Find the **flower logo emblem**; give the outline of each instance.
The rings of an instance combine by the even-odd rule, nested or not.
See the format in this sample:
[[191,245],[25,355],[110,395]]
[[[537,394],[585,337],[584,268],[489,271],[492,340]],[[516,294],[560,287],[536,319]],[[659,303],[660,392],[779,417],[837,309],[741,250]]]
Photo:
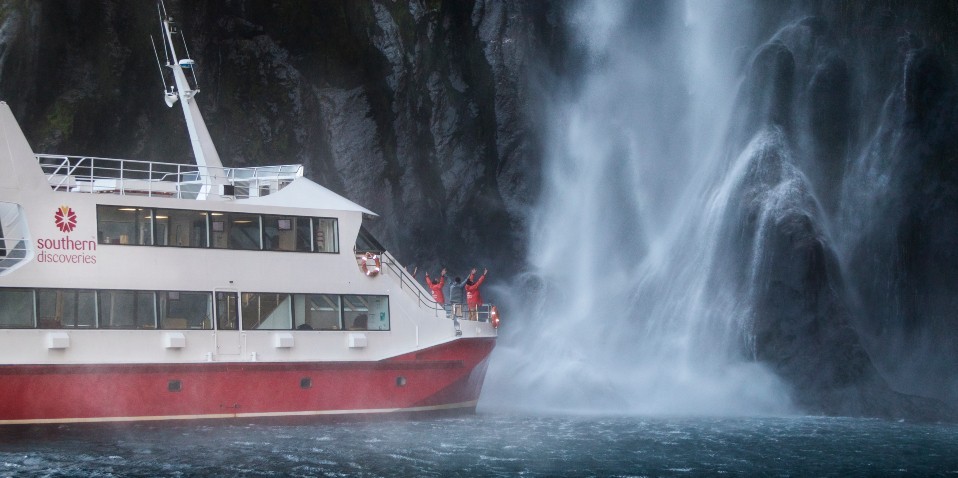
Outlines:
[[61,232],[68,233],[73,231],[77,224],[77,217],[75,212],[69,206],[61,205],[54,214],[55,223]]

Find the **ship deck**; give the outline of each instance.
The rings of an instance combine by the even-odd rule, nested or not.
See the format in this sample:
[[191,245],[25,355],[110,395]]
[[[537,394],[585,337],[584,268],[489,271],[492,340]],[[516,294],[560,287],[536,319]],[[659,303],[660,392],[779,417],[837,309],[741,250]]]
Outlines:
[[51,188],[56,191],[79,193],[129,195],[186,199],[203,199],[210,195],[226,196],[240,199],[265,196],[278,191],[303,174],[303,166],[298,164],[279,165],[239,168],[204,167],[193,164],[188,164],[80,156],[37,154],[37,160]]

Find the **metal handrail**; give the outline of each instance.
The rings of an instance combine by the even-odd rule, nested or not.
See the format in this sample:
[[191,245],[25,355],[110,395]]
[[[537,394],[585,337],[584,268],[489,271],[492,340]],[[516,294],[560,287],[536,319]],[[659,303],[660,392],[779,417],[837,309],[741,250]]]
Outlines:
[[249,197],[249,191],[260,186],[260,181],[276,181],[275,190],[272,186],[266,190],[256,190],[257,194],[266,195],[280,189],[297,177],[303,176],[303,165],[276,165],[240,168],[200,167],[196,165],[107,158],[38,154],[37,159],[53,190],[87,193],[131,194],[196,199],[201,192],[207,192],[220,185],[231,185],[241,193],[245,188],[246,194],[237,194],[236,197]]
[[445,315],[445,309],[442,304],[436,303],[431,294],[427,294],[419,283],[412,277],[408,273],[404,268],[400,267],[393,257],[384,251],[374,251],[382,257],[382,264],[388,267],[400,280],[400,289],[406,289],[414,295],[418,302],[418,305],[433,310],[439,317],[439,311],[443,311],[443,315]]

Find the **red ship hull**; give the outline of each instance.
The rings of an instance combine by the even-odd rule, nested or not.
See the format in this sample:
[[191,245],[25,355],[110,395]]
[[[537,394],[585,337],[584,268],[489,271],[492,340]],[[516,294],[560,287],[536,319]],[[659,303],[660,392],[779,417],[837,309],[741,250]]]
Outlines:
[[41,365],[0,365],[0,424],[19,424],[134,421],[385,414],[413,414],[445,411],[474,412],[491,352],[495,344],[495,338],[462,339],[419,351],[376,362],[310,362],[306,363],[264,362],[220,362],[177,364]]

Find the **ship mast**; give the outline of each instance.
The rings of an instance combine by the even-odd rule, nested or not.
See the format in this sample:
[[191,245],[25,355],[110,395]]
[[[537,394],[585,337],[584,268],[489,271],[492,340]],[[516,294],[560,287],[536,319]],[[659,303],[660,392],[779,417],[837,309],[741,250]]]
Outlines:
[[[203,179],[198,199],[220,199],[220,185],[228,184],[221,161],[194,98],[200,91],[193,68],[195,63],[190,57],[185,41],[172,17],[166,14],[165,6],[161,0],[158,5],[165,53],[166,67],[172,71],[175,84],[164,90],[165,103],[171,108],[178,99],[181,104],[189,133],[191,144],[200,174]],[[185,58],[179,59],[173,37],[179,34],[185,54]],[[190,70],[193,80],[192,87],[184,70]],[[164,78],[164,89],[167,83]]]

